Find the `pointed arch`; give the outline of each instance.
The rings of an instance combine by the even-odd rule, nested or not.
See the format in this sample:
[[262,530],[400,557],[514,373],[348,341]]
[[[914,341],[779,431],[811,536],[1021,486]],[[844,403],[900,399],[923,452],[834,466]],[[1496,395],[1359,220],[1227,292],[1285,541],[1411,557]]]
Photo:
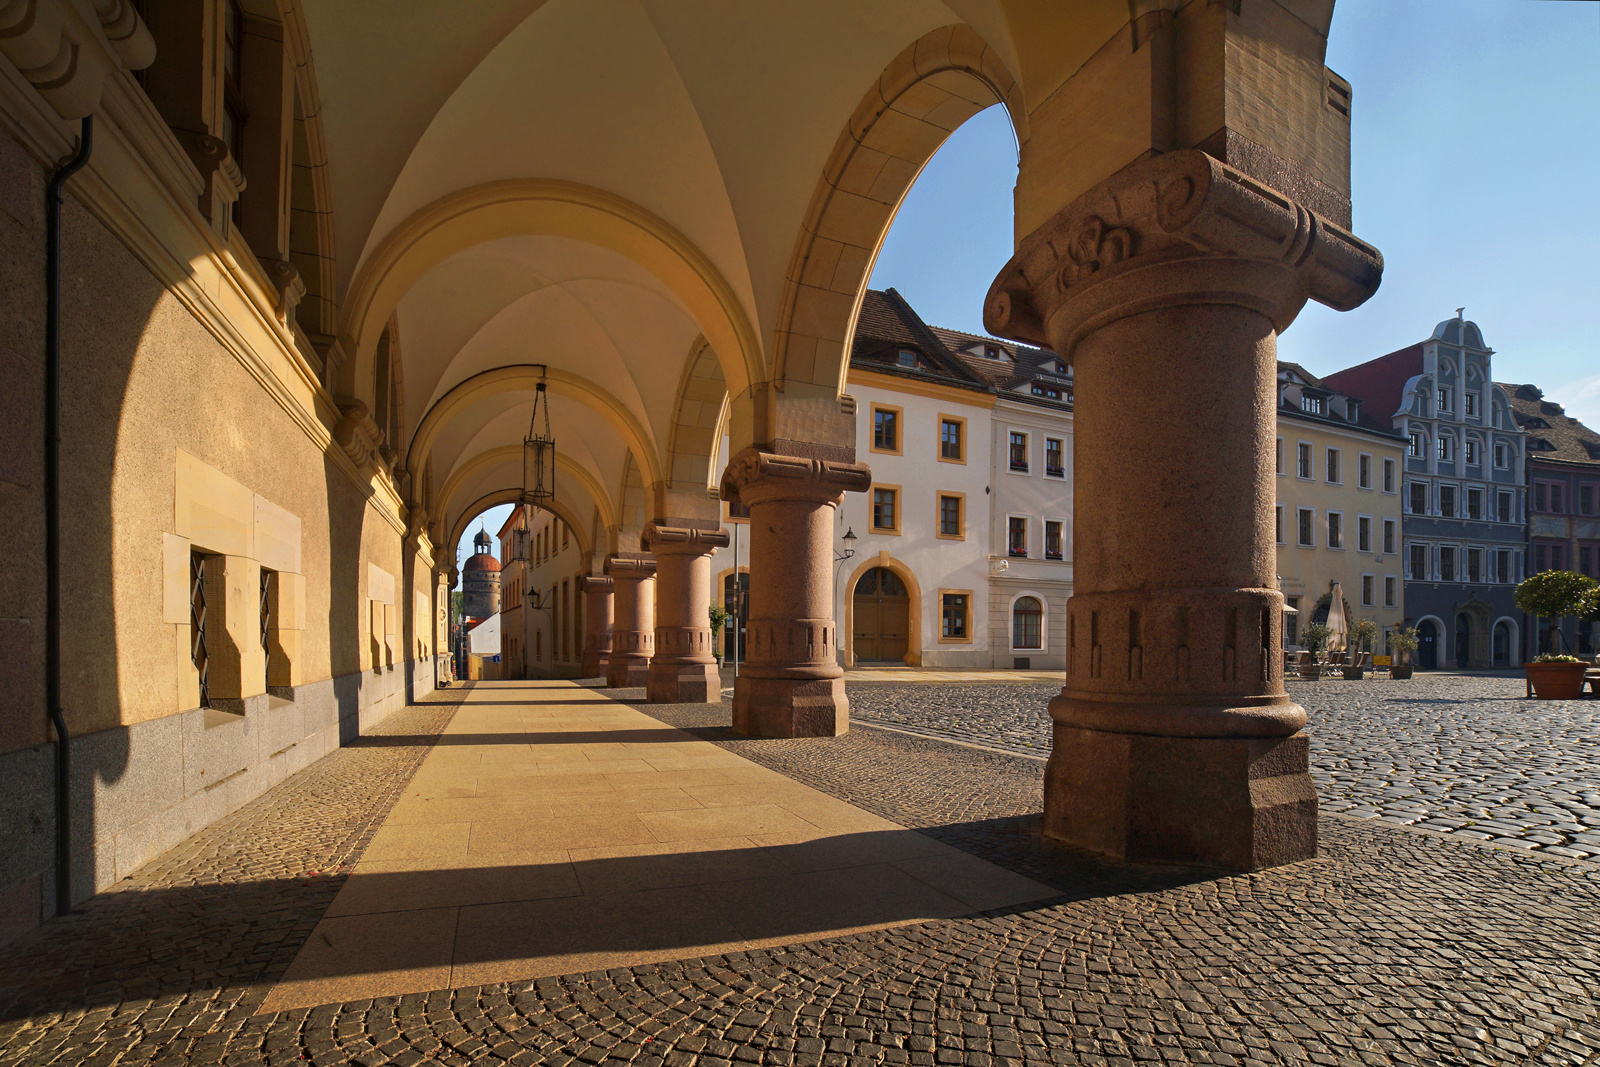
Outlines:
[[[471,522],[489,508],[506,503],[520,503],[522,489],[518,487],[497,490],[479,497],[463,509],[457,517],[451,521],[449,538],[445,544],[450,545],[451,559],[460,539]],[[579,543],[580,553],[590,552],[590,545],[583,526],[570,506],[559,500],[548,506],[540,505],[562,519],[573,532]]]
[[673,488],[716,488],[717,473],[714,469],[721,438],[720,428],[729,393],[718,360],[708,341],[701,334],[691,346],[678,389],[664,465]]

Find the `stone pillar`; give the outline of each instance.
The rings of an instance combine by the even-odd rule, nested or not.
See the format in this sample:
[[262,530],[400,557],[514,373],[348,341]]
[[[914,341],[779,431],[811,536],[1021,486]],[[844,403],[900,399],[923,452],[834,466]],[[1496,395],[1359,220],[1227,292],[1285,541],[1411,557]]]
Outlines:
[[747,447],[731,461],[722,479],[723,497],[750,508],[750,583],[746,657],[735,685],[732,728],[747,735],[765,737],[835,736],[848,730],[848,706],[837,656],[837,635],[834,617],[834,514],[846,491],[865,491],[870,485],[871,471],[863,464],[776,454]]
[[1305,712],[1284,693],[1281,644],[1283,598],[1276,587],[1273,527],[1277,336],[1309,297],[1345,311],[1374,292],[1382,270],[1378,252],[1268,187],[1197,151],[1179,151],[1132,165],[1073,203],[1026,240],[990,290],[985,323],[993,332],[1050,346],[1074,365],[1075,454],[1074,594],[1067,607],[1067,685],[1050,706],[1055,738],[1046,774],[1045,833],[1065,842],[1127,861],[1199,863],[1254,870],[1315,855],[1317,802],[1309,770]]
[[654,654],[648,667],[647,699],[661,703],[719,702],[721,697],[720,675],[713,648],[708,610],[712,602],[710,554],[729,544],[729,535],[723,531],[650,524],[642,531],[642,545],[656,557],[656,617]]
[[607,686],[613,688],[645,687],[649,665],[654,649],[654,594],[656,562],[650,555],[612,555],[605,561],[604,570],[614,584],[614,623],[612,633],[612,647],[606,663]]
[[613,595],[614,583],[612,577],[591,575],[581,578],[581,585],[586,597],[586,628],[581,668],[583,678],[606,676],[608,660],[612,651],[614,614]]

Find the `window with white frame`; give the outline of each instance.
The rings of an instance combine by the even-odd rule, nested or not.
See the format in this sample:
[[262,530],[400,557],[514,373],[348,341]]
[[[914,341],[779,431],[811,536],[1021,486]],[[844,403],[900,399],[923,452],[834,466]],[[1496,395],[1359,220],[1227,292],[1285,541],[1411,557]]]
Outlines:
[[1028,521],[1026,517],[1012,516],[1008,518],[1008,535],[1007,539],[1008,555],[1015,557],[1026,557],[1028,553]]
[[1372,607],[1375,603],[1375,576],[1371,574],[1363,574],[1361,578],[1361,602],[1363,606]]
[[1276,440],[1275,468],[1276,472],[1280,476],[1284,474],[1283,450],[1283,438],[1279,437]]
[[1466,491],[1466,518],[1474,520],[1480,520],[1484,518],[1483,499],[1483,489],[1479,487],[1468,487]]
[[1467,547],[1465,554],[1465,580],[1471,583],[1477,583],[1484,580],[1483,575],[1483,549],[1474,547]]
[[1327,515],[1327,548],[1332,549],[1343,549],[1344,545],[1343,536],[1342,513],[1330,511]]
[[1441,435],[1438,440],[1437,447],[1438,459],[1443,462],[1451,462],[1453,455],[1453,438]]
[[1396,550],[1396,544],[1397,524],[1395,520],[1386,518],[1383,522],[1383,554],[1393,555]]
[[1512,493],[1508,491],[1498,491],[1497,496],[1497,508],[1496,517],[1499,522],[1508,523],[1513,521],[1514,502]]
[[1062,438],[1045,437],[1045,476],[1050,477],[1064,477],[1064,443]]
[[1422,432],[1415,430],[1410,430],[1407,436],[1408,443],[1407,448],[1407,455],[1414,458],[1422,458],[1424,444]]
[[1438,390],[1438,410],[1441,412],[1453,412],[1453,390],[1447,387],[1443,387]]
[[1396,465],[1394,459],[1385,457],[1383,461],[1383,493],[1392,494],[1396,492]]
[[1495,442],[1493,448],[1494,466],[1498,469],[1507,469],[1509,466],[1509,450],[1506,442]]
[[1028,436],[1025,432],[1010,431],[1009,436],[1009,469],[1014,472],[1027,473],[1029,469],[1028,450]]
[[1060,520],[1045,520],[1045,531],[1044,555],[1046,559],[1058,561],[1064,559],[1064,523]]
[[1438,490],[1439,510],[1439,515],[1445,517],[1456,517],[1456,491],[1454,486],[1446,485],[1440,485]]
[[1415,515],[1424,515],[1428,513],[1428,487],[1426,483],[1420,482],[1412,482],[1408,484],[1410,489],[1409,512]]
[[1340,448],[1328,447],[1326,451],[1326,481],[1330,484],[1342,484],[1342,456]]
[[1283,505],[1277,505],[1275,509],[1276,523],[1275,527],[1276,533],[1275,539],[1276,543],[1281,545],[1285,543],[1283,525]]
[[1039,599],[1031,596],[1022,596],[1014,604],[1012,610],[1012,647],[1016,650],[1041,650],[1043,646],[1043,606]]
[[1426,581],[1429,577],[1429,546],[1421,543],[1413,543],[1409,545],[1408,572],[1408,578],[1413,581]]
[[1494,573],[1490,579],[1500,583],[1507,583],[1513,580],[1511,572],[1512,566],[1510,550],[1496,550],[1493,555],[1494,563]]
[[1302,441],[1297,443],[1297,478],[1310,480],[1313,476],[1312,471],[1312,443]]
[[1469,437],[1464,443],[1465,463],[1470,466],[1475,466],[1480,465],[1479,448],[1477,441]]
[[1392,608],[1397,606],[1397,579],[1391,575],[1384,576],[1384,603],[1386,607]]
[[1372,552],[1372,521],[1369,516],[1361,515],[1358,519],[1358,552]]
[[1307,508],[1301,508],[1298,512],[1298,544],[1303,547],[1315,547],[1314,530],[1314,510]]
[[1469,417],[1477,417],[1479,414],[1479,395],[1475,392],[1469,391],[1464,394],[1464,414]]
[[1373,488],[1372,475],[1372,456],[1361,452],[1358,456],[1358,488],[1369,490]]
[[1456,548],[1452,546],[1439,546],[1439,572],[1441,581],[1451,582],[1456,580]]

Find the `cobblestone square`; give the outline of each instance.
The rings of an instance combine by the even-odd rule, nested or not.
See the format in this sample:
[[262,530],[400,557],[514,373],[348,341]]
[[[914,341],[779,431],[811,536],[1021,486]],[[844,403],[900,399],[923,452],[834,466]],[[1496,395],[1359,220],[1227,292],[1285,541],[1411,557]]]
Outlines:
[[[1407,825],[1494,791],[1515,799],[1517,811],[1589,813],[1554,801],[1592,794],[1588,704],[1542,707],[1514,699],[1507,680],[1436,677],[1402,690],[1399,683],[1324,683],[1303,697],[1319,724],[1324,796],[1370,817],[1324,814],[1318,859],[1246,875],[1198,868],[1115,866],[1049,844],[1039,837],[1040,723],[1051,687],[1030,685],[855,687],[859,728],[842,738],[755,741],[730,733],[728,705],[648,705],[639,691],[605,691],[732,753],[1056,889],[1056,898],[948,919],[753,951],[271,1012],[262,1005],[454,711],[450,702],[425,703],[396,716],[372,737],[333,754],[82,908],[7,948],[0,974],[0,1064],[449,1064],[816,1065],[1229,1064],[1592,1064],[1600,1062],[1600,867],[1524,835],[1518,848]],[[1425,808],[1397,790],[1438,780]]]
[[[1314,773],[1323,810],[1452,833],[1475,839],[1578,858],[1600,856],[1600,701],[1528,701],[1522,676],[1436,673],[1401,681],[1387,679],[1290,681],[1288,691],[1308,711]],[[1021,754],[1047,756],[1050,745],[1050,721],[1045,707],[1060,688],[1052,685],[922,686],[866,685],[852,688],[852,712],[857,722],[949,738]]]

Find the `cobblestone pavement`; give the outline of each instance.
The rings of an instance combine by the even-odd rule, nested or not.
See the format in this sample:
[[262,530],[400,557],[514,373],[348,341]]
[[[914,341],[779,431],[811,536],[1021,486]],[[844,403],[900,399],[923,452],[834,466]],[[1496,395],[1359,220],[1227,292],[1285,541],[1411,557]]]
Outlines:
[[[1421,673],[1408,681],[1388,680],[1289,682],[1289,692],[1309,711],[1312,767],[1324,809],[1576,858],[1600,857],[1600,701],[1527,701],[1521,677]],[[851,689],[852,715],[858,722],[887,725],[932,737],[946,736],[1003,750],[1044,756],[1050,751],[1050,721],[1045,707],[1059,686],[872,686]]]
[[[795,778],[1048,883],[1062,896],[1036,905],[763,951],[254,1015],[280,941],[240,937],[196,908],[125,939],[145,952],[118,967],[93,961],[90,929],[67,941],[50,928],[28,941],[8,975],[32,968],[54,974],[53,994],[17,1001],[0,1031],[0,1064],[582,1064],[651,1067],[898,1064],[947,1065],[1210,1063],[1600,1065],[1600,865],[1335,816],[1325,818],[1319,859],[1248,876],[1197,869],[1114,867],[1046,844],[1037,836],[1041,762],[903,734],[863,729],[841,739],[750,741],[731,736],[726,705],[647,707],[652,714]],[[351,760],[296,803],[284,784],[226,830],[242,840],[276,840],[274,816],[316,823],[306,804],[336,813],[388,803]],[[259,960],[222,979],[214,962],[182,981],[128,991],[120,972],[173,952],[208,959],[242,950]],[[209,830],[192,844],[191,884],[230,884],[230,848]],[[280,873],[260,872],[294,912],[306,896],[283,860]],[[306,848],[301,862],[350,863],[360,848]],[[427,733],[415,720],[388,726],[394,735]],[[375,745],[351,754],[397,753]]]

